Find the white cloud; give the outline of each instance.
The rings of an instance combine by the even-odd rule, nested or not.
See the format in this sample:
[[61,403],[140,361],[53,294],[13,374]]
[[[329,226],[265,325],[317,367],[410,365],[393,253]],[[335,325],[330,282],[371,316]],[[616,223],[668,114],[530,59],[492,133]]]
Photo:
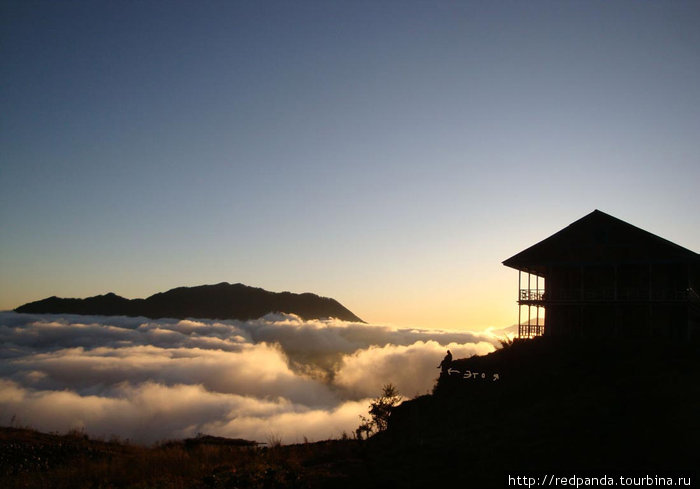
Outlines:
[[341,365],[334,378],[335,384],[343,388],[349,397],[371,397],[381,390],[382,386],[388,383],[394,384],[400,392],[410,396],[425,394],[432,388],[440,372],[438,366],[445,353],[445,348],[449,348],[455,358],[462,358],[493,351],[493,347],[490,343],[462,344],[452,343],[441,345],[435,341],[419,341],[410,346],[386,345],[382,347],[371,347],[344,357]]
[[7,424],[13,415],[22,423],[44,430],[61,431],[83,426],[89,434],[107,436],[114,434],[140,441],[153,441],[194,435],[199,432],[264,441],[270,437],[281,437],[285,442],[332,437],[356,429],[360,414],[366,414],[368,399],[377,395],[385,383],[393,382],[406,397],[430,390],[438,373],[436,368],[448,347],[456,358],[491,351],[498,340],[496,335],[401,329],[333,320],[302,321],[298,316],[277,314],[251,321],[186,320],[64,315],[28,315],[5,312],[0,317],[0,423]]

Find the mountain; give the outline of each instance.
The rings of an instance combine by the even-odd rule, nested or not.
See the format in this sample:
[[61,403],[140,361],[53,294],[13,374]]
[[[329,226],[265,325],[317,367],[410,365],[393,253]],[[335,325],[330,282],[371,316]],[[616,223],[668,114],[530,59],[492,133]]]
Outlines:
[[163,317],[182,318],[232,319],[245,320],[258,318],[273,312],[293,313],[306,320],[332,317],[347,321],[364,322],[336,300],[309,293],[297,294],[289,292],[276,293],[240,284],[223,283],[218,284],[175,288],[168,291],[155,294],[145,299],[127,299],[112,293],[81,299],[52,297],[25,304],[14,310],[20,313],[35,313],[142,316],[154,319]]

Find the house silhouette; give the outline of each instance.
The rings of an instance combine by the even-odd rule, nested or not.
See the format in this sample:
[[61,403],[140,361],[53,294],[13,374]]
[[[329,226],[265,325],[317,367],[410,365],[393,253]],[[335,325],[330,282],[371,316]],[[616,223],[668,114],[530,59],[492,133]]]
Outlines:
[[519,270],[519,304],[518,333],[519,338],[530,338],[541,335],[557,337],[650,337],[699,341],[700,334],[700,255],[596,209],[560,231],[504,261],[504,265]]

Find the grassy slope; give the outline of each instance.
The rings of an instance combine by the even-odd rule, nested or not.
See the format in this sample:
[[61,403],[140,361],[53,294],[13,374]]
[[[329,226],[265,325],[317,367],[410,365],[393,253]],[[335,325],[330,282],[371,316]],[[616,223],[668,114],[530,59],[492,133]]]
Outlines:
[[100,441],[76,433],[65,435],[40,433],[26,428],[0,428],[0,487],[9,489],[14,488],[158,488],[169,489],[182,488],[203,489],[283,487],[287,488],[354,487],[353,482],[359,479],[367,479],[367,443],[354,440],[335,440],[284,446],[276,445],[269,447],[216,437],[207,437],[170,442],[151,447],[134,445],[120,441]]

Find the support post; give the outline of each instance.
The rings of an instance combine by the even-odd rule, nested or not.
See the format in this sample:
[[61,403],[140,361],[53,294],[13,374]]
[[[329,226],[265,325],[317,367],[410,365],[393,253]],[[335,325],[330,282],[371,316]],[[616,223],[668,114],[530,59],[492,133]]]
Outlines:
[[528,339],[531,335],[531,299],[530,295],[531,291],[531,274],[528,270],[528,290],[527,294],[528,304],[528,322],[527,333]]
[[536,325],[535,330],[539,336],[540,331],[539,318],[539,275],[536,275],[536,296],[538,299],[538,303],[536,307]]
[[530,337],[531,335],[531,305],[532,304],[528,303],[528,317],[527,336]]
[[522,271],[518,270],[519,273],[518,278],[518,296],[517,294],[518,301],[517,299],[518,305],[518,337],[522,339],[522,333],[521,310],[521,275]]

